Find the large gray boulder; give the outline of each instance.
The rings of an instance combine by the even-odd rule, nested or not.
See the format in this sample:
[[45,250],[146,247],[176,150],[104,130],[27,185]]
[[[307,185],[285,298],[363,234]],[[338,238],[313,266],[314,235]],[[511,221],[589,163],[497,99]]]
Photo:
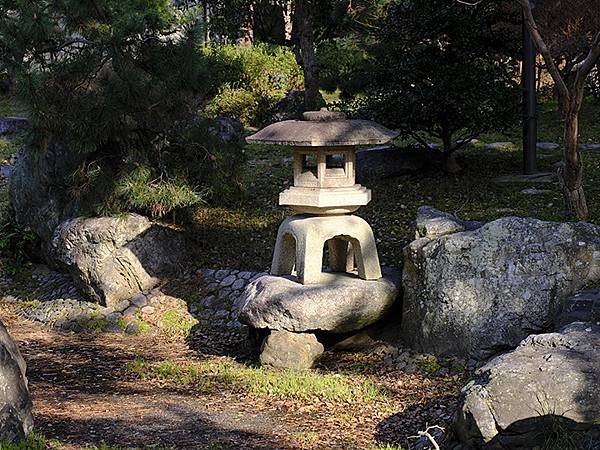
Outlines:
[[0,321],[0,440],[7,441],[23,440],[33,427],[32,404],[28,389],[26,375],[26,365],[15,342],[9,334],[3,324]]
[[247,286],[239,318],[241,322],[258,329],[285,330],[295,332],[302,332],[319,330],[340,333],[358,330],[374,323],[383,317],[395,301],[399,293],[400,275],[391,269],[384,269],[384,277],[376,281],[366,281],[354,276],[331,274],[329,282],[316,285],[301,285],[293,277],[264,276],[255,280]]
[[506,449],[529,449],[546,444],[548,448],[562,448],[559,440],[567,438],[573,443],[568,448],[588,448],[585,443],[593,440],[600,443],[600,326],[582,323],[575,323],[556,333],[533,335],[524,340],[517,349],[492,360],[478,371],[475,379],[463,389],[455,426],[457,435],[463,443],[475,448]]
[[49,242],[56,227],[65,220],[74,216],[79,209],[78,201],[70,193],[71,177],[85,159],[84,155],[58,144],[49,144],[46,148],[41,149],[30,146],[24,146],[11,173],[10,184],[10,198],[17,222],[31,228],[45,243]]
[[81,291],[91,299],[108,307],[114,307],[123,300],[129,300],[139,293],[150,291],[158,282],[160,277],[175,272],[186,258],[186,245],[174,231],[154,224],[145,217],[133,214],[118,217],[78,218],[66,221],[56,228],[51,244],[52,257],[69,270]]
[[527,335],[551,330],[566,297],[578,291],[587,284],[600,280],[600,228],[586,223],[556,223],[524,218],[508,217],[491,222],[474,230],[418,239],[406,247],[404,254],[402,335],[407,344],[417,351],[446,355],[455,355],[484,359],[506,349],[513,348]]

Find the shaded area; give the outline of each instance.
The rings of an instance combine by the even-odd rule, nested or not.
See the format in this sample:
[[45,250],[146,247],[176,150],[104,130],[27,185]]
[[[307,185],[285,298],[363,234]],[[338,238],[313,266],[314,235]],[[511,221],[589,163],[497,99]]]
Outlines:
[[425,431],[428,426],[436,425],[445,429],[443,436],[436,440],[442,449],[452,448],[452,444],[456,443],[451,430],[453,416],[458,404],[458,396],[454,394],[447,394],[429,401],[425,396],[402,411],[386,418],[378,424],[375,439],[382,446],[388,445],[392,446],[397,445],[410,448],[418,441],[424,445],[418,448],[422,450],[433,449],[433,446],[425,444],[427,441],[412,437],[417,436],[419,431]]
[[530,450],[533,442],[540,448],[546,450],[558,449],[565,450],[600,450],[600,425],[595,426],[591,429],[563,416],[557,415],[545,415],[537,417],[533,417],[515,422],[487,444],[486,448],[493,450]]

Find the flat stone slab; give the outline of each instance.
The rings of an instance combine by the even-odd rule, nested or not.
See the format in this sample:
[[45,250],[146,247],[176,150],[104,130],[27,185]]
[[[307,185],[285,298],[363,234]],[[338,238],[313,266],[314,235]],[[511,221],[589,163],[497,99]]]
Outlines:
[[484,149],[489,150],[502,150],[511,149],[515,147],[515,144],[512,142],[496,142],[492,143],[489,143],[484,145]]
[[579,149],[583,151],[596,151],[600,150],[600,144],[579,144]]
[[499,177],[494,179],[493,181],[498,184],[533,183],[531,182],[540,183],[552,183],[556,181],[557,177],[556,173],[546,172],[542,172],[534,174],[529,175],[521,174],[512,174]]
[[558,148],[559,148],[559,144],[552,142],[538,142],[536,145],[537,149],[542,150],[554,150]]
[[258,329],[283,330],[295,332],[304,332],[317,330],[342,333],[361,329],[376,322],[385,315],[397,298],[400,288],[400,274],[393,269],[383,268],[383,278],[375,281],[363,280],[354,275],[334,273],[323,274],[323,283],[316,285],[302,285],[293,277],[263,276],[250,283],[244,293],[244,301],[239,318],[240,322]]

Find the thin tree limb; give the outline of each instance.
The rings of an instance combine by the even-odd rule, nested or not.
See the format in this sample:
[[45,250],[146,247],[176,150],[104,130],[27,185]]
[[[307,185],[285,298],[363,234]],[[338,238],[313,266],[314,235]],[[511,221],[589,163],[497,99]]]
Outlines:
[[586,78],[597,63],[600,58],[600,31],[594,39],[591,45],[590,51],[584,61],[583,61],[576,66],[577,73],[576,82],[577,85],[582,85],[585,81]]
[[570,92],[554,61],[553,57],[544,40],[534,19],[530,0],[518,0],[522,7],[527,25],[532,37],[539,52],[546,63],[547,69],[553,79],[560,94],[566,99],[570,98]]

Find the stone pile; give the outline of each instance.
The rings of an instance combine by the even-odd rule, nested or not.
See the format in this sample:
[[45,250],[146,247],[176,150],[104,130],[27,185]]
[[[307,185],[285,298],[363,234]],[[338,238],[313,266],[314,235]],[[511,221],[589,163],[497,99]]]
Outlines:
[[383,318],[395,302],[400,289],[400,274],[391,269],[383,268],[383,278],[373,281],[366,281],[350,275],[324,274],[324,282],[314,285],[302,285],[293,277],[262,276],[249,284],[241,301],[240,321],[252,328],[271,331],[270,336],[266,339],[261,352],[261,363],[268,366],[293,368],[297,369],[310,368],[325,349],[318,341],[317,333],[342,333],[355,332],[373,324]]
[[249,283],[266,274],[262,272],[252,272],[229,269],[216,270],[207,269],[197,272],[202,276],[204,285],[201,298],[190,306],[190,311],[197,319],[200,325],[192,337],[196,347],[217,354],[248,352],[252,343],[248,339],[248,327],[239,322],[238,317],[244,301],[244,290]]

